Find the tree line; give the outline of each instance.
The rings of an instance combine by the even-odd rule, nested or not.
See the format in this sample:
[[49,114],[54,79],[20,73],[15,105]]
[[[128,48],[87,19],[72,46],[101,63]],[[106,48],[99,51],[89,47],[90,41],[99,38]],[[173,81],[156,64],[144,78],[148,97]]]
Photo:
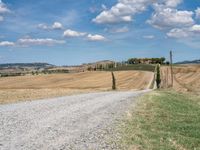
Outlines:
[[95,71],[104,70],[116,68],[130,65],[135,64],[169,64],[164,57],[160,57],[162,58],[131,58],[126,61],[119,62],[107,63],[101,64],[91,65],[87,67],[87,70],[90,71]]
[[128,59],[127,63],[130,64],[165,64],[165,60],[167,60],[163,57],[159,58],[132,58]]

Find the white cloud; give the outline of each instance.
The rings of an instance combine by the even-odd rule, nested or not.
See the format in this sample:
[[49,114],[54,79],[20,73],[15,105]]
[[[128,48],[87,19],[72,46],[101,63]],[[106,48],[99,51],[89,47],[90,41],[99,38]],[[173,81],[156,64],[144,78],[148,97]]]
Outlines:
[[[63,36],[66,37],[79,37],[86,36],[87,33],[85,32],[80,32],[68,29],[69,30],[65,30]],[[106,39],[104,36],[96,34],[95,35],[89,34],[88,33],[87,38],[88,40],[93,41],[105,41]]]
[[154,39],[156,37],[153,35],[144,35],[143,38],[148,39]]
[[49,25],[42,23],[37,25],[39,26],[36,26],[40,29],[47,30],[56,30],[60,29],[58,30],[63,29],[63,25],[59,22],[54,22],[51,26],[47,26]]
[[132,20],[132,16],[124,16],[120,18],[122,19],[121,20],[125,22],[131,22]]
[[63,40],[57,40],[49,38],[38,38],[34,39],[30,37],[27,36],[27,37],[22,38],[17,40],[16,42],[4,41],[0,42],[0,46],[28,46],[43,45],[50,46],[58,44],[63,44],[66,42]]
[[171,7],[175,7],[179,5],[181,3],[182,3],[183,0],[166,0],[165,3],[166,6]]
[[63,25],[59,22],[54,22],[54,24],[52,26],[53,29],[63,29]]
[[[147,22],[148,23],[154,27],[162,30],[166,31],[167,36],[170,37],[179,39],[183,39],[198,38],[200,35],[200,25],[196,25],[195,22],[194,18],[193,20],[194,12],[185,10],[179,10],[176,8],[179,4],[183,2],[183,0],[157,0],[157,2],[153,4],[153,7],[154,11],[151,17]],[[196,13],[196,17],[197,19],[199,15],[200,17],[200,8],[199,8],[195,11]]]
[[167,34],[168,37],[179,38],[184,38],[189,37],[190,33],[187,29],[173,28],[175,29],[170,30]]
[[0,42],[0,46],[14,46],[16,44],[13,42],[5,41],[1,41],[3,42]]
[[0,2],[0,14],[9,13],[10,11],[5,4],[1,1]]
[[128,22],[132,21],[132,16],[133,16],[138,13],[140,13],[146,10],[146,7],[154,0],[118,0],[118,3],[116,5],[112,6],[112,8],[108,10],[105,10],[102,12],[97,16],[92,21],[99,24],[108,24],[124,22]]
[[0,0],[0,22],[4,20],[4,17],[1,15],[5,15],[3,14],[7,13],[11,12],[4,3]]
[[88,34],[87,38],[89,39],[87,40],[94,41],[105,41],[106,39],[104,36],[96,34],[95,35],[89,34]]
[[78,37],[86,35],[86,33],[84,32],[80,32],[68,29],[66,31],[65,29],[63,36],[66,37]]
[[200,25],[196,25],[198,24],[194,25],[190,28],[190,31],[195,32],[199,32],[200,34]]
[[51,46],[57,44],[63,44],[66,42],[62,40],[57,40],[49,38],[40,39],[38,38],[39,39],[25,38],[21,38],[23,39],[19,39],[17,42],[17,44],[24,46],[37,45],[44,45]]
[[194,24],[194,21],[192,17],[194,13],[191,11],[180,11],[176,9],[172,8],[169,8],[163,5],[155,4],[154,7],[155,11],[152,15],[151,19],[146,22],[150,24],[153,26],[153,27],[161,29],[170,28],[182,27],[186,27],[190,26]]
[[[156,2],[167,8],[173,8],[179,5],[184,0],[118,0],[118,3],[111,7],[111,9],[106,9],[108,8],[103,5],[104,11],[103,11],[97,16],[92,21],[99,24],[108,24],[124,22],[130,22],[133,20],[133,16],[146,10],[147,6],[148,6],[151,4],[155,4]],[[163,9],[162,7],[161,9]]]
[[199,7],[195,10],[196,16],[197,17],[195,18],[200,19],[200,7]]
[[36,26],[40,29],[47,30],[50,28],[45,24],[38,24],[38,26]]
[[187,28],[175,28],[170,30],[167,34],[168,37],[179,38],[179,39],[188,38],[190,37],[195,38],[200,36],[200,25],[199,25],[196,24],[192,26]]

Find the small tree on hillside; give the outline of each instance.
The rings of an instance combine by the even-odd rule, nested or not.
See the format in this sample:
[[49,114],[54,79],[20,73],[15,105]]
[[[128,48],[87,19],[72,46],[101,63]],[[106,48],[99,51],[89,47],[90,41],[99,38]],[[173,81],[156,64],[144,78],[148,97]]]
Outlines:
[[92,67],[90,65],[87,69],[88,71],[92,71]]

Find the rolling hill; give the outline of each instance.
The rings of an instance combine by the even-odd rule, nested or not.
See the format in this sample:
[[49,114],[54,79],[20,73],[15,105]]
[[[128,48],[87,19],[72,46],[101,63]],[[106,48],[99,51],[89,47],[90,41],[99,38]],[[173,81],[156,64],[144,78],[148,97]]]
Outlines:
[[200,64],[200,59],[196,60],[190,61],[186,61],[178,62],[175,64]]

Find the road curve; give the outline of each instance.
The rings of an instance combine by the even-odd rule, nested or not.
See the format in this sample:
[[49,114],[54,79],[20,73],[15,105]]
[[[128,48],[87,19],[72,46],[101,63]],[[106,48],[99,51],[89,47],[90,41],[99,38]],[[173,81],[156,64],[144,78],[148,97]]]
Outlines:
[[49,99],[5,105],[0,105],[0,150],[7,150],[13,149],[20,150],[27,150],[44,149],[48,150],[59,149],[73,149],[77,150],[104,149],[117,149],[116,143],[110,143],[110,138],[114,138],[115,134],[112,128],[117,121],[128,108],[130,104],[134,104],[136,97],[150,90],[145,90],[143,91],[113,92],[104,92],[85,94]]

